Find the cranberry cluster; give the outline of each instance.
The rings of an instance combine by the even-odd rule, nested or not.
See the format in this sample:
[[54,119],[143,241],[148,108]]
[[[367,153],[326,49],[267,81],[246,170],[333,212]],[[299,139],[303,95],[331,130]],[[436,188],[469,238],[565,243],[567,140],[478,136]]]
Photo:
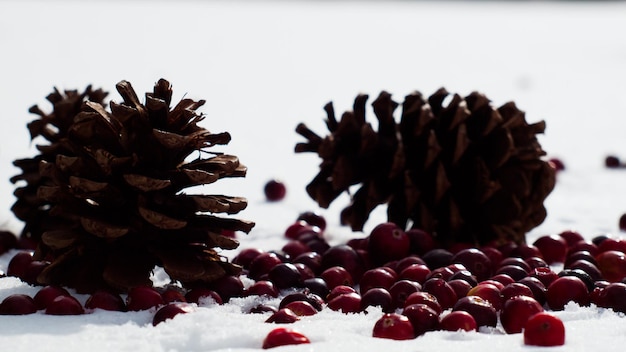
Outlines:
[[[373,337],[396,339],[411,339],[433,330],[471,331],[501,327],[508,334],[524,332],[524,343],[535,345],[560,345],[565,342],[563,323],[549,311],[563,310],[571,301],[584,307],[591,304],[626,313],[626,239],[598,236],[589,242],[574,230],[540,237],[532,244],[509,243],[478,248],[460,244],[452,248],[441,248],[429,233],[415,229],[405,231],[391,223],[378,224],[366,238],[355,238],[346,243],[332,246],[325,239],[326,220],[314,212],[304,212],[285,231],[286,243],[280,250],[266,251],[255,248],[242,249],[232,261],[244,268],[243,274],[254,281],[245,288],[243,277],[226,276],[204,287],[185,289],[175,286],[159,288],[137,287],[130,291],[125,300],[116,293],[101,291],[93,293],[83,306],[63,288],[54,286],[42,287],[34,297],[18,294],[7,297],[0,304],[0,314],[28,314],[43,310],[47,314],[82,314],[97,308],[118,311],[155,309],[154,325],[179,314],[193,311],[200,300],[209,298],[220,305],[234,297],[261,296],[280,298],[278,306],[260,302],[249,312],[267,314],[266,323],[292,323],[325,309],[348,313],[366,312],[370,306],[380,307],[382,315],[373,328]],[[34,261],[30,253],[22,250],[9,261],[7,274],[31,283],[47,263]],[[264,348],[297,343],[309,343],[308,339],[297,331],[281,328],[269,334],[264,343]]]
[[[285,232],[287,242],[280,251],[264,251],[253,248],[244,249],[234,260],[255,283],[241,293],[245,295],[265,295],[282,298],[278,307],[259,305],[251,312],[272,312],[266,322],[277,323],[292,323],[325,308],[346,313],[365,312],[369,306],[379,306],[384,313],[373,328],[373,336],[394,339],[412,339],[432,330],[469,331],[501,327],[508,334],[524,332],[524,343],[535,345],[563,345],[565,337],[563,323],[549,311],[563,310],[571,301],[584,307],[592,304],[626,313],[626,283],[622,282],[626,276],[626,240],[601,235],[588,242],[576,231],[565,231],[557,235],[542,236],[532,244],[508,244],[478,248],[462,245],[448,249],[440,248],[431,234],[416,229],[404,231],[391,223],[380,224],[365,238],[357,238],[340,245],[330,246],[324,239],[325,220],[315,213],[304,213]],[[298,288],[297,292],[280,296],[288,288]]]

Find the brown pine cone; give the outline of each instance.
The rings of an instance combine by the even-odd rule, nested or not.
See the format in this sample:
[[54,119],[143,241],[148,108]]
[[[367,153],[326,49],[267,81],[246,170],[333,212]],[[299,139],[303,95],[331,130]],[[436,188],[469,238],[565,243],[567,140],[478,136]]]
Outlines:
[[225,275],[239,273],[240,267],[227,262],[217,249],[235,249],[239,242],[220,234],[225,230],[250,232],[255,223],[213,215],[217,213],[236,214],[247,206],[246,198],[221,195],[185,194],[185,190],[190,187],[213,183],[224,177],[244,177],[247,170],[235,156],[209,151],[210,146],[229,144],[230,136],[227,132],[214,134],[197,125],[205,117],[195,111],[206,102],[184,99],[170,109],[172,90],[168,81],[162,79],[156,84],[152,93],[146,93],[146,103],[141,104],[130,83],[123,81],[115,86],[123,99],[122,103],[111,102],[109,113],[101,103],[88,101],[69,127],[63,141],[73,153],[59,153],[54,160],[41,162],[39,169],[42,176],[52,182],[38,188],[37,197],[50,204],[49,213],[50,223],[35,254],[38,259],[51,258],[51,263],[37,279],[41,284],[61,284],[86,292],[105,287],[123,290],[139,285],[150,284],[150,274],[155,266],[162,266],[170,277],[184,285],[212,281]]
[[382,204],[387,204],[388,219],[404,228],[419,228],[433,233],[442,244],[447,246],[458,242],[474,244],[509,241],[524,242],[526,233],[544,220],[547,213],[542,203],[555,185],[555,170],[540,158],[545,155],[535,136],[545,130],[545,122],[528,124],[522,111],[518,110],[513,102],[494,109],[485,95],[475,92],[464,98],[441,89],[426,99],[417,91],[405,97],[399,122],[394,121],[393,114],[398,105],[387,92],[382,92],[372,105],[379,124],[377,132],[365,120],[366,95],[357,96],[353,111],[345,113],[337,123],[331,103],[325,107],[328,117],[327,124],[330,134],[323,139],[301,123],[295,130],[309,141],[296,145],[296,152],[317,152],[322,159],[319,174],[307,185],[307,193],[323,207],[327,207],[340,194],[356,184],[361,186],[351,197],[351,204],[342,211],[341,221],[356,231],[361,231],[372,210]]

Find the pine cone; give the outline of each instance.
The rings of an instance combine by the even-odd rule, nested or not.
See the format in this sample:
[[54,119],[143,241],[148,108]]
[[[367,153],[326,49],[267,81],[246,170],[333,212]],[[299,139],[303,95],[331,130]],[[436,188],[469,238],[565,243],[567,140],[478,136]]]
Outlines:
[[38,187],[49,184],[48,180],[39,173],[39,165],[41,161],[53,162],[58,154],[73,155],[72,147],[66,143],[68,130],[77,114],[81,111],[83,105],[87,100],[97,103],[102,103],[107,95],[102,89],[92,90],[90,85],[81,93],[75,90],[67,90],[62,93],[55,88],[53,92],[47,96],[47,100],[53,105],[53,111],[47,115],[36,104],[30,108],[29,112],[38,115],[39,119],[34,120],[27,125],[32,141],[40,136],[50,143],[36,146],[41,153],[33,158],[15,160],[13,164],[21,169],[22,173],[11,178],[12,183],[23,181],[26,183],[15,190],[14,194],[17,198],[11,209],[17,218],[25,222],[21,237],[31,240],[34,244],[38,243],[43,232],[47,230],[46,226],[55,220],[50,219],[48,209],[50,204],[36,196]]
[[542,203],[555,185],[555,170],[540,158],[545,155],[535,135],[544,132],[545,122],[527,124],[524,113],[511,102],[495,109],[484,95],[475,92],[464,98],[440,89],[426,100],[418,91],[405,97],[399,124],[394,119],[393,114],[398,105],[387,92],[382,92],[372,104],[374,113],[378,120],[378,132],[365,119],[365,105],[368,97],[362,94],[356,98],[353,111],[344,113],[340,121],[336,120],[331,102],[326,105],[328,136],[321,138],[302,123],[295,130],[309,141],[296,144],[295,152],[317,152],[322,159],[319,172],[307,187],[307,193],[325,209],[343,192],[355,185],[361,185],[351,197],[351,204],[341,212],[341,221],[356,231],[361,231],[372,210],[381,204],[387,204],[388,220],[406,228],[418,228],[432,232],[445,247],[455,243],[482,244],[507,241],[524,242],[526,233],[544,220],[547,213]]
[[[115,86],[124,100],[121,104],[110,102],[110,113],[100,103],[88,101],[69,127],[63,142],[72,153],[58,153],[54,160],[40,162],[39,173],[52,183],[38,187],[37,197],[50,204],[50,223],[35,254],[36,258],[52,258],[51,263],[37,278],[41,284],[61,284],[86,292],[105,287],[123,290],[139,285],[151,284],[149,275],[155,266],[162,266],[172,279],[185,285],[212,281],[228,274],[237,274],[241,268],[228,262],[218,253],[217,249],[235,249],[239,242],[220,234],[225,230],[249,232],[254,226],[252,222],[216,216],[210,213],[236,214],[247,206],[246,198],[219,195],[185,194],[185,188],[213,183],[224,177],[244,177],[247,170],[235,156],[208,151],[209,146],[229,144],[230,136],[227,132],[214,134],[197,125],[204,117],[195,111],[206,102],[184,99],[170,109],[172,90],[169,82],[162,79],[155,85],[153,93],[146,93],[146,104],[141,104],[130,83],[123,81]],[[198,157],[190,158],[193,152],[198,152]]]

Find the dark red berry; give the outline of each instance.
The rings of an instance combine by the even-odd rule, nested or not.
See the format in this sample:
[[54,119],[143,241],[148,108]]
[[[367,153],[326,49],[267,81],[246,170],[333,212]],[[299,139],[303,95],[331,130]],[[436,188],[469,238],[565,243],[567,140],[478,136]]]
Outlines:
[[152,325],[155,326],[161,323],[171,319],[180,314],[185,314],[193,312],[194,310],[193,306],[185,302],[174,302],[166,305],[158,309],[153,318]]
[[452,287],[444,280],[440,278],[432,278],[424,282],[422,289],[422,291],[427,292],[431,294],[436,297],[439,303],[444,310],[452,308],[457,301],[456,293]]
[[413,326],[407,317],[403,315],[395,313],[385,313],[375,324],[373,330],[373,337],[397,340],[406,340],[415,338]]
[[279,201],[284,199],[286,195],[286,190],[287,192],[286,185],[281,181],[276,179],[272,179],[265,184],[264,191],[267,201]]
[[224,303],[221,298],[217,292],[208,288],[202,287],[193,288],[186,293],[185,297],[188,303],[195,303],[199,305],[205,305],[211,303],[215,303],[220,305]]
[[382,264],[394,260],[398,260],[408,256],[410,248],[410,241],[405,231],[395,224],[390,222],[377,225],[371,232],[368,239],[368,247],[371,258],[375,263]]
[[368,307],[372,306],[381,308],[383,312],[391,312],[395,310],[392,297],[388,290],[384,288],[371,288],[361,296],[361,310],[364,311]]
[[352,277],[348,271],[343,267],[339,266],[335,266],[327,269],[323,271],[320,275],[322,279],[326,282],[328,286],[331,290],[337,286],[353,286],[354,282]]
[[165,303],[160,293],[155,289],[151,287],[145,286],[136,286],[138,287],[131,288],[128,294],[126,299],[126,303],[128,310],[132,311],[136,311],[145,310],[159,306]]
[[565,344],[565,328],[563,322],[557,317],[549,313],[541,312],[529,318],[524,328],[524,344],[538,346],[559,346]]
[[360,312],[362,307],[361,300],[361,296],[356,293],[345,293],[331,299],[328,303],[328,308],[335,311],[340,311],[343,313],[356,313]]
[[579,278],[575,276],[564,276],[556,279],[548,286],[546,294],[546,301],[551,310],[563,310],[566,304],[571,301],[583,306],[587,306],[590,301],[589,292],[586,284]]
[[605,158],[605,166],[608,168],[618,168],[622,166],[620,159],[616,156],[612,155],[610,155]]
[[262,349],[267,349],[276,347],[281,346],[290,345],[307,344],[311,342],[306,336],[301,333],[291,329],[283,328],[278,328],[271,331],[265,338],[262,345]]
[[8,264],[7,271],[7,275],[14,277],[23,278],[28,266],[33,260],[32,253],[27,251],[20,251],[14,255]]
[[529,318],[538,313],[543,311],[542,306],[533,298],[526,296],[516,296],[509,299],[505,302],[500,315],[500,320],[505,331],[509,334],[521,333]]
[[556,235],[546,235],[538,238],[533,244],[534,246],[538,248],[546,262],[551,265],[557,263],[564,263],[568,247],[566,240],[562,236]]
[[487,301],[477,296],[467,296],[459,299],[455,304],[452,311],[466,311],[474,318],[478,327],[485,326],[495,327],[497,323],[497,313],[494,307]]
[[300,319],[298,315],[289,308],[281,308],[276,312],[272,314],[269,318],[264,321],[267,323],[284,324],[288,324],[296,322]]
[[100,309],[110,311],[126,311],[126,305],[123,299],[119,294],[104,290],[98,290],[91,294],[85,303],[85,308],[90,309]]
[[279,292],[277,288],[273,282],[265,280],[261,280],[256,282],[247,289],[247,296],[262,296],[273,297],[275,298],[279,296]]
[[38,310],[34,301],[30,296],[23,294],[12,294],[3,299],[3,300],[0,304],[0,315],[23,315],[32,314]]
[[491,260],[485,253],[475,248],[468,248],[470,249],[465,249],[458,252],[452,257],[451,261],[454,263],[458,263],[462,264],[475,276],[478,281],[482,281],[492,276],[493,272]]
[[439,322],[439,316],[436,311],[435,311],[426,304],[413,304],[407,306],[403,308],[402,314],[408,318],[411,323],[413,327],[415,336],[419,336],[429,331],[437,330]]
[[46,309],[49,305],[56,297],[61,296],[70,296],[69,292],[64,288],[59,286],[53,285],[49,285],[42,288],[37,292],[33,298],[38,310],[39,309]]
[[323,231],[325,230],[327,225],[326,222],[325,218],[320,214],[315,212],[309,211],[307,211],[300,214],[299,215],[297,219],[298,220],[304,221],[312,226],[313,226],[317,227]]
[[461,330],[468,331],[477,331],[477,325],[475,320],[472,315],[467,312],[463,311],[453,311],[441,318],[439,325],[440,329],[447,331],[457,331]]
[[45,311],[45,314],[52,315],[79,315],[84,314],[84,310],[82,306],[79,301],[75,298],[71,296],[58,296],[49,304]]

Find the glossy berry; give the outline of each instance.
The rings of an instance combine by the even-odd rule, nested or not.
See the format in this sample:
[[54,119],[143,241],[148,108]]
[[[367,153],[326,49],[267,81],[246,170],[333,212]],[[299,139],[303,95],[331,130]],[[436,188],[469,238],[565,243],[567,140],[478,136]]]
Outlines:
[[500,320],[505,331],[509,334],[520,333],[523,329],[529,318],[538,313],[543,311],[542,306],[533,298],[526,296],[516,296],[505,301],[500,316]]
[[186,300],[185,295],[183,291],[180,287],[172,286],[168,287],[161,291],[161,295],[163,299],[164,303],[181,302],[186,302]]
[[612,155],[608,155],[605,159],[605,166],[608,168],[618,168],[622,166],[620,159],[616,156]]
[[23,294],[12,294],[3,299],[3,300],[0,304],[0,315],[23,315],[32,314],[38,310],[34,301],[30,296]]
[[470,290],[467,294],[467,296],[476,296],[481,298],[489,302],[496,311],[500,311],[501,307],[502,307],[501,290],[492,284],[484,282],[479,284]]
[[331,299],[328,303],[328,308],[335,311],[340,311],[343,313],[356,313],[360,312],[362,307],[361,300],[361,296],[356,293],[345,293]]
[[440,319],[439,328],[446,331],[457,331],[461,330],[468,331],[477,331],[477,325],[475,320],[472,315],[467,312],[463,311],[453,311],[444,316]]
[[538,248],[541,253],[543,258],[549,264],[562,263],[564,262],[568,247],[566,240],[562,236],[556,235],[546,235],[538,238],[533,244],[534,246]]
[[271,269],[275,266],[282,263],[282,261],[276,253],[270,252],[264,252],[255,257],[249,264],[249,270],[248,275],[251,279],[256,280],[262,279],[263,275],[268,274]]
[[276,328],[268,333],[263,342],[262,347],[264,349],[274,348],[275,347],[289,345],[307,344],[311,342],[306,336],[301,333],[291,329],[285,328]]
[[289,303],[284,307],[294,312],[297,316],[309,316],[314,315],[318,313],[318,311],[312,304],[307,301],[294,301]]
[[622,280],[626,275],[626,254],[620,251],[611,250],[600,253],[596,257],[597,266],[605,280],[612,282],[618,282]]
[[586,284],[579,278],[575,276],[563,276],[555,280],[548,286],[546,294],[546,301],[551,310],[563,310],[566,304],[571,301],[583,306],[588,305],[590,301],[589,292]]
[[467,296],[459,299],[453,307],[453,311],[465,311],[471,315],[475,320],[478,327],[485,326],[495,327],[498,319],[497,312],[489,302],[477,296]]
[[413,281],[407,280],[399,280],[392,285],[389,289],[389,291],[392,297],[394,306],[397,308],[401,308],[405,306],[405,302],[409,295],[413,293],[418,292],[422,290],[422,286],[418,283]]
[[243,268],[248,269],[250,264],[256,257],[264,252],[264,251],[258,248],[244,248],[233,258],[232,262],[243,267]]
[[311,225],[317,227],[323,231],[326,229],[327,224],[325,219],[321,214],[311,211],[305,211],[307,212],[300,213],[297,218],[298,221],[303,221]]
[[337,245],[331,247],[323,253],[321,260],[321,269],[325,270],[332,267],[338,266],[343,268],[350,273],[351,278],[357,282],[361,279],[361,277],[365,270],[362,258],[355,249],[347,245]]
[[439,314],[441,314],[443,310],[436,297],[428,292],[421,291],[410,294],[405,301],[405,307],[412,304],[425,304],[427,305]]
[[160,293],[155,289],[151,287],[145,286],[138,286],[131,289],[128,294],[126,299],[126,303],[128,310],[132,311],[136,311],[145,310],[159,306],[165,303]]
[[360,292],[362,294],[373,288],[383,288],[388,290],[397,280],[398,278],[397,274],[392,270],[381,267],[377,267],[366,271],[362,276],[359,282]]
[[23,278],[25,275],[28,266],[33,260],[32,254],[27,251],[20,251],[14,255],[11,259],[8,264],[7,271],[7,275],[14,277]]
[[548,164],[556,170],[557,172],[566,170],[565,169],[565,165],[561,159],[554,157],[553,157],[548,160]]
[[64,288],[59,286],[53,285],[49,285],[42,288],[37,292],[33,298],[38,310],[46,309],[51,302],[58,296],[70,296],[69,292]]
[[155,326],[161,323],[171,319],[180,314],[186,314],[194,311],[193,306],[185,302],[174,302],[166,305],[158,309],[153,318],[152,325]]
[[383,312],[390,312],[395,310],[392,297],[388,290],[384,288],[372,288],[363,294],[361,298],[361,311],[365,310],[368,307],[372,306],[381,308]]
[[431,294],[437,298],[437,300],[443,309],[445,310],[453,307],[457,301],[457,297],[456,293],[452,287],[444,280],[440,278],[433,278],[428,280],[423,284],[422,291],[427,292]]
[[470,248],[468,249],[464,249],[456,253],[451,260],[454,263],[458,263],[462,264],[475,276],[478,281],[482,281],[493,275],[493,267],[490,258],[483,252],[475,248]]
[[9,250],[15,248],[17,245],[17,237],[12,232],[8,231],[0,230],[0,254],[3,254]]
[[438,246],[432,234],[420,229],[411,229],[405,232],[409,238],[410,244],[410,252],[418,255],[422,255]]
[[390,222],[377,225],[371,232],[368,239],[368,247],[371,258],[375,263],[382,264],[394,260],[398,260],[408,256],[410,248],[410,241],[405,231],[395,224]]
[[124,301],[119,294],[104,290],[98,290],[91,294],[85,303],[85,308],[90,309],[100,309],[110,311],[126,311],[126,305]]
[[339,266],[335,266],[327,269],[322,272],[319,276],[326,282],[328,286],[331,290],[337,286],[353,286],[354,282],[352,277],[348,271],[343,267]]
[[565,328],[563,322],[557,317],[549,313],[541,312],[529,318],[524,328],[524,345],[543,346],[559,346],[565,344]]
[[265,280],[261,280],[256,282],[248,288],[247,293],[248,296],[263,296],[272,297],[276,298],[280,294],[277,288],[273,282]]
[[294,264],[290,263],[279,263],[270,269],[268,273],[268,278],[278,289],[282,289],[294,287],[302,287],[303,281],[299,270]]
[[406,316],[412,324],[414,331],[415,336],[420,336],[429,331],[437,330],[439,322],[439,316],[436,311],[431,308],[427,305],[423,304],[413,304],[405,307],[402,311],[402,315]]
[[75,298],[71,296],[58,296],[49,304],[45,311],[45,314],[52,315],[79,315],[84,314],[84,310],[82,306],[79,301]]
[[373,330],[372,337],[398,340],[406,340],[415,338],[413,326],[407,317],[403,315],[395,313],[385,313],[375,324]]
[[191,303],[195,303],[202,306],[207,304],[214,303],[220,305],[224,303],[218,293],[208,288],[202,287],[198,287],[192,289],[188,291],[185,295],[187,302]]
[[285,198],[287,189],[285,184],[281,181],[276,179],[272,179],[265,184],[264,189],[264,193],[267,200],[273,202],[282,200]]
[[284,324],[288,324],[296,322],[300,319],[298,315],[289,308],[281,308],[270,316],[269,318],[264,321],[267,323]]
[[399,274],[399,279],[405,279],[417,282],[421,284],[425,282],[431,271],[425,264],[412,264],[402,270]]

